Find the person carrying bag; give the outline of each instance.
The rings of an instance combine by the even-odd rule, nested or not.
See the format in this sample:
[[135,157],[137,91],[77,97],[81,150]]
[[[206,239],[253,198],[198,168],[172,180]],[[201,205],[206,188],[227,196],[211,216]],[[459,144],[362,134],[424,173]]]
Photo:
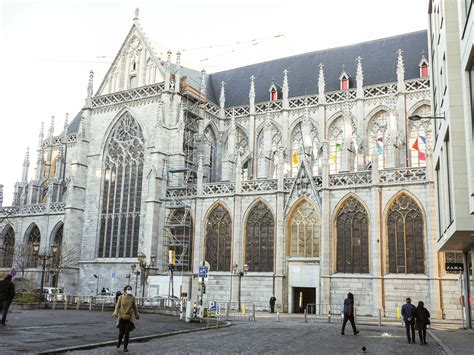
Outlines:
[[117,318],[117,328],[119,328],[119,337],[117,345],[119,349],[124,338],[124,352],[128,352],[129,332],[135,330],[135,322],[139,319],[139,315],[135,300],[135,298],[132,294],[132,287],[128,285],[124,287],[124,293],[118,298],[113,316]]

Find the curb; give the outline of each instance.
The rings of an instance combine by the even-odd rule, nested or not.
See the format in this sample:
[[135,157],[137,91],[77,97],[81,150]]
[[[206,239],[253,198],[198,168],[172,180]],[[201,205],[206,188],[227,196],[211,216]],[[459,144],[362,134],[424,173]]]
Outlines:
[[[184,330],[172,332],[163,333],[144,336],[132,338],[129,339],[129,343],[145,342],[149,340],[171,336],[176,335],[189,333],[208,330],[212,329],[216,329],[228,327],[232,325],[232,323],[227,321],[222,323],[224,324],[218,326],[202,327],[201,328]],[[115,340],[111,341],[107,341],[103,342],[86,344],[82,345],[68,347],[53,349],[48,350],[37,353],[39,354],[52,354],[63,353],[72,351],[77,350],[85,350],[112,345],[116,345],[118,341]]]
[[446,355],[453,355],[455,354],[442,340],[429,329],[427,329],[427,333],[440,345],[443,351]]

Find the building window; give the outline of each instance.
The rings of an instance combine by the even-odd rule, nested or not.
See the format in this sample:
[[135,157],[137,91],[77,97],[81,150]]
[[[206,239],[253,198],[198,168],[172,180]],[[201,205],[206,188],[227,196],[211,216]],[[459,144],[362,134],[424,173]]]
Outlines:
[[373,155],[377,156],[378,162],[378,169],[384,169],[386,165],[387,161],[387,145],[386,143],[388,135],[388,115],[386,111],[380,111],[371,119],[368,125],[368,138],[369,152]]
[[[275,125],[271,124],[271,134],[272,140],[270,149],[269,153],[265,151],[265,141],[264,143],[265,129],[267,128],[263,128],[259,133],[257,137],[257,145],[258,149],[257,154],[257,159],[264,155],[268,155],[275,158],[277,154],[278,147],[280,147],[282,143],[282,134]],[[275,160],[272,159],[270,176],[276,178]],[[263,168],[261,165],[259,168]]]
[[289,257],[309,257],[316,258],[320,256],[320,246],[321,226],[320,219],[316,211],[308,201],[304,200],[295,208],[290,219],[290,230]]
[[[41,243],[41,235],[38,227],[36,225],[32,228],[27,240],[27,248],[25,253],[21,253],[26,257],[26,268],[37,268],[39,261],[39,250],[35,251],[33,247],[33,243]],[[22,258],[22,255],[19,256]]]
[[308,128],[309,132],[305,132],[307,135],[304,139],[303,134],[303,124],[299,122],[293,130],[291,137],[291,154],[290,156],[291,176],[295,177],[298,171],[298,167],[301,161],[306,157],[311,163],[313,170],[313,175],[318,175],[318,130],[311,122]]
[[249,271],[262,272],[273,272],[274,256],[274,238],[275,232],[273,215],[266,205],[262,202],[258,202],[256,206],[251,211],[247,221],[246,228],[245,255],[245,259],[246,263],[249,267]]
[[209,263],[212,271],[230,271],[231,259],[232,222],[229,214],[223,206],[219,204],[212,211],[207,219],[206,225],[205,258]]
[[176,257],[175,270],[180,271],[192,271],[193,239],[193,225],[191,216],[189,210],[179,209],[174,211],[169,215],[166,223],[165,236],[165,250],[164,260],[168,260],[168,250],[174,250]]
[[98,257],[107,258],[120,258],[137,256],[139,236],[144,154],[144,140],[141,128],[133,117],[127,112],[117,122],[110,135],[104,153],[104,165],[100,222]]
[[343,118],[339,117],[332,123],[329,129],[329,170],[330,174],[334,174],[339,172],[341,168],[341,162],[343,138]]
[[276,90],[274,89],[272,89],[271,94],[271,101],[276,101],[278,99],[278,95]]
[[212,126],[208,126],[204,133],[204,151],[203,158],[204,176],[207,182],[212,182],[217,180],[216,164],[217,162],[217,142],[216,135],[211,127]]
[[349,89],[349,77],[347,73],[346,74],[344,67],[343,70],[339,78],[340,84],[340,90],[345,91]]
[[[431,121],[427,120],[420,120],[416,121],[409,121],[409,152],[410,166],[415,167],[426,167],[426,156],[428,153],[428,143],[431,138],[429,134],[430,131]],[[424,105],[416,110],[412,115],[426,116],[430,116],[430,109],[428,105]]]
[[132,75],[131,77],[130,75],[129,84],[129,89],[136,88],[137,86],[137,77],[136,75]]
[[0,251],[1,252],[0,267],[5,268],[11,268],[13,264],[13,259],[15,248],[15,234],[13,229],[11,226],[7,226],[5,231],[3,235],[3,240]]
[[387,220],[389,273],[424,274],[424,220],[420,209],[416,202],[410,197],[405,194],[401,194],[392,204],[388,212]]
[[344,203],[339,210],[336,218],[337,248],[337,272],[348,273],[369,273],[369,266],[368,227],[368,215],[366,210],[358,200],[350,196]]

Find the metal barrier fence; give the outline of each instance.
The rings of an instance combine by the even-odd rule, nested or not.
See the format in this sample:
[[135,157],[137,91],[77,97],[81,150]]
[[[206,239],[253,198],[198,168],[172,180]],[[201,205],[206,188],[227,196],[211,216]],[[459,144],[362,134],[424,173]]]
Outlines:
[[[223,302],[219,303],[215,302],[215,307],[218,313],[221,320],[239,320],[254,321],[256,320],[255,311],[255,303],[250,303],[228,302]],[[211,305],[209,305],[209,309],[212,309]]]
[[[305,323],[317,321],[324,322],[342,322],[344,317],[343,314],[343,305],[337,304],[329,305],[331,304],[308,304],[304,311],[304,317]],[[381,325],[382,319],[382,309],[375,309],[375,312],[370,312],[370,314],[376,314],[376,317],[370,316],[373,319],[377,319],[379,325]],[[357,318],[358,314],[358,309],[356,305],[354,308],[354,317]],[[363,309],[367,310],[366,308]]]

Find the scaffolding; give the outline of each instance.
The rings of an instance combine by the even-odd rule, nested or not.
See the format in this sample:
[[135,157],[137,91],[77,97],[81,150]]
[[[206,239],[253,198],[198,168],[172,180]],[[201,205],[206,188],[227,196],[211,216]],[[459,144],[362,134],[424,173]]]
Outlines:
[[197,157],[196,136],[198,132],[198,122],[203,118],[198,114],[200,101],[185,93],[184,98],[187,104],[184,109],[184,117],[185,123],[184,130],[183,149],[184,159],[177,165],[168,165],[166,170],[167,180],[166,190],[183,190],[179,193],[166,194],[170,196],[165,205],[167,218],[164,227],[164,256],[163,260],[167,260],[170,251],[174,251],[175,260],[168,263],[168,271],[172,272],[175,271],[181,272],[192,271],[192,244],[193,236],[191,210],[191,194],[187,192],[197,183]]

